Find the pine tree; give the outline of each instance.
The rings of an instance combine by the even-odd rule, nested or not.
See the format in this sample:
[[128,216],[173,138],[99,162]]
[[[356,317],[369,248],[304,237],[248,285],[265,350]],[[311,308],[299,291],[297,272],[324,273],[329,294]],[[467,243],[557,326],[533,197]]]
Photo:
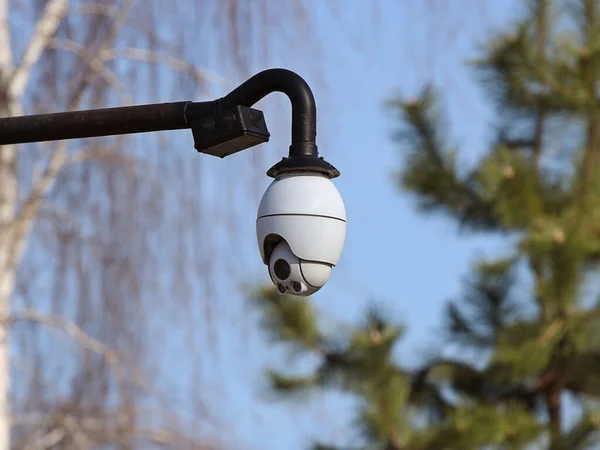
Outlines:
[[[590,293],[597,279],[600,256],[600,173],[599,169],[600,111],[598,100],[600,73],[600,2],[596,0],[530,0],[525,16],[494,40],[474,66],[497,113],[495,135],[485,155],[471,168],[459,163],[459,149],[450,144],[433,87],[426,88],[416,99],[391,101],[391,107],[401,115],[401,126],[397,138],[406,161],[397,177],[403,190],[413,194],[422,213],[441,213],[467,232],[502,236],[508,240],[504,254],[476,264],[467,279],[462,297],[448,303],[444,341],[478,352],[477,358],[460,360],[440,357],[425,362],[420,370],[405,370],[392,355],[403,329],[387,322],[384,315],[370,311],[364,324],[333,335],[326,334],[309,302],[268,292],[260,296],[266,328],[295,351],[317,355],[320,362],[311,374],[299,377],[269,374],[275,390],[289,394],[312,388],[338,389],[354,394],[358,399],[356,450],[525,449],[574,450],[600,448],[600,303]],[[564,401],[570,395],[577,407],[568,410]],[[335,448],[316,445],[322,450]]]

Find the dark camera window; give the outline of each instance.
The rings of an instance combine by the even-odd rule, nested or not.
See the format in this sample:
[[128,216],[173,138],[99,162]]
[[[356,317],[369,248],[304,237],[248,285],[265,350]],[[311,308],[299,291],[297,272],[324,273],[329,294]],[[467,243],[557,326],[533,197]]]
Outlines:
[[277,278],[281,280],[287,280],[287,279],[290,275],[290,267],[286,260],[280,259],[278,259],[274,264],[274,272]]

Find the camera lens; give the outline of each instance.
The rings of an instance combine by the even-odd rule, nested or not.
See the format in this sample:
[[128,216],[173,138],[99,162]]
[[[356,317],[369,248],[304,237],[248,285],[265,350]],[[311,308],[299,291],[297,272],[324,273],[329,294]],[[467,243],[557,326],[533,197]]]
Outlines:
[[280,283],[279,282],[277,286],[278,288],[278,289],[281,294],[285,294],[286,293],[286,289],[285,286]]
[[288,262],[282,259],[278,259],[274,264],[274,272],[277,278],[281,280],[286,280],[290,276],[291,270],[289,265]]
[[301,288],[301,284],[299,282],[295,281],[296,282],[293,282],[292,286],[295,292],[300,292]]

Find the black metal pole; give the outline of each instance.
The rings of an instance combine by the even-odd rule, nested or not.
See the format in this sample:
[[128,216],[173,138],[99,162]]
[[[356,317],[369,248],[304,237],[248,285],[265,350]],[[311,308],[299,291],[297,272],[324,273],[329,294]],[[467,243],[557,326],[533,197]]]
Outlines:
[[186,109],[193,110],[196,115],[203,114],[210,114],[213,109],[213,102],[197,103],[184,101],[179,102],[122,107],[14,117],[0,119],[0,145],[92,137],[181,129],[189,128]]
[[317,156],[316,137],[316,106],[313,94],[305,80],[295,73],[285,69],[269,69],[255,75],[224,97],[214,102],[181,102],[133,106],[15,117],[0,119],[0,145],[127,134],[189,128],[190,116],[196,118],[213,113],[217,104],[222,108],[230,108],[240,105],[250,107],[270,93],[278,91],[287,95],[292,104],[292,145],[290,149],[290,156]]
[[[193,103],[189,102],[168,103],[57,113],[6,118],[0,119],[0,145],[125,134],[189,128],[185,112],[188,105],[192,104],[197,116],[212,113],[214,102]],[[238,105],[251,106],[270,93],[278,91],[288,95],[292,105],[292,144],[301,143],[316,144],[316,106],[313,94],[305,80],[295,73],[285,69],[270,69],[259,73],[249,79],[219,101],[223,108],[229,108]]]
[[292,137],[288,157],[281,160],[267,171],[267,175],[276,178],[285,173],[301,171],[319,172],[330,178],[339,177],[339,171],[320,156],[316,142],[316,103],[310,88],[304,79],[294,72],[284,69],[269,69],[255,75],[224,97],[214,101],[204,102],[194,102],[188,101],[80,111],[5,118],[0,118],[0,145],[129,134],[191,128],[198,151],[216,156],[223,157],[268,141],[269,134],[260,111],[251,112],[239,108],[249,108],[272,92],[282,92],[290,99],[292,112]]

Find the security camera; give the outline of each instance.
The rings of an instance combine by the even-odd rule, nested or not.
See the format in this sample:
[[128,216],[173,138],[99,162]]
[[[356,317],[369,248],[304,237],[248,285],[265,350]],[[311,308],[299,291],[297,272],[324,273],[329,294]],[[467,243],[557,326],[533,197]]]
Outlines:
[[257,218],[257,239],[262,260],[268,267],[271,279],[280,293],[301,296],[312,295],[325,285],[329,278],[333,267],[337,264],[342,252],[346,233],[346,213],[343,201],[337,189],[329,177],[317,172],[299,172],[282,173],[270,185],[263,196],[259,206]]

